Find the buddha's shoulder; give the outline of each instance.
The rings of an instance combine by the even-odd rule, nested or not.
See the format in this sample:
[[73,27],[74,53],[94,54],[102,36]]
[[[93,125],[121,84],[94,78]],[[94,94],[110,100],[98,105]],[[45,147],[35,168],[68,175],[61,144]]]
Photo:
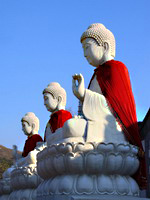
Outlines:
[[31,138],[34,140],[36,140],[40,139],[41,141],[42,137],[38,134],[34,134],[34,136],[33,134]]

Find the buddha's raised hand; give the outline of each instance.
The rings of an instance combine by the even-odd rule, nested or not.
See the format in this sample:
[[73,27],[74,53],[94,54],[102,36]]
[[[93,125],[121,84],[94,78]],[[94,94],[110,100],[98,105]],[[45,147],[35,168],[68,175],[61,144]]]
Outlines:
[[84,76],[83,78],[82,74],[75,74],[71,77],[73,78],[72,81],[72,89],[74,94],[78,99],[82,101],[84,100],[85,91],[84,80]]

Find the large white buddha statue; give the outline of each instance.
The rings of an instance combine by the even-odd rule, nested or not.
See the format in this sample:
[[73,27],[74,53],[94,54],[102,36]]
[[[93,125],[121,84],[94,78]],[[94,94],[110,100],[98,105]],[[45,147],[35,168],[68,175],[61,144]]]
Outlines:
[[[83,105],[82,109],[83,113],[86,123],[86,131],[82,133],[77,128],[80,123],[80,128],[85,126],[85,122],[81,121],[80,119],[75,121],[75,120],[71,122],[68,126],[72,127],[70,132],[73,130],[78,133],[75,135],[82,135],[85,139],[86,142],[103,142],[108,143],[112,142],[117,144],[122,143],[126,144],[128,142],[122,130],[122,127],[119,119],[116,120],[114,113],[107,99],[103,93],[100,85],[97,79],[96,73],[94,74],[89,85],[89,89],[85,89],[84,82],[84,77],[80,74],[73,74],[72,86],[73,92],[78,99],[80,100]],[[109,61],[114,63],[115,51],[115,40],[113,34],[101,24],[92,24],[88,29],[88,30],[84,32],[81,38],[82,46],[84,51],[84,55],[90,64],[98,69],[103,64]]]
[[82,46],[84,51],[84,55],[87,60],[89,64],[96,68],[92,78],[89,85],[88,89],[85,89],[83,76],[81,74],[77,74],[73,75],[73,91],[76,97],[82,102],[83,106],[83,113],[86,119],[88,120],[87,137],[86,141],[92,141],[94,136],[98,142],[104,142],[123,143],[128,142],[139,147],[139,156],[141,165],[138,173],[137,180],[141,187],[144,188],[146,184],[146,176],[145,163],[143,154],[143,150],[138,129],[136,114],[135,104],[133,95],[129,76],[128,71],[126,67],[122,62],[114,60],[115,54],[115,39],[113,34],[102,24],[97,23],[89,26],[87,30],[82,34],[81,39]]
[[55,134],[62,136],[50,141],[48,137],[48,146],[41,152],[37,156],[37,166],[39,175],[45,180],[39,186],[37,190],[37,199],[65,200],[86,199],[91,200],[95,199],[100,200],[108,199],[115,200],[130,200],[134,199],[139,200],[139,188],[138,184],[143,187],[145,186],[144,161],[142,157],[140,159],[141,164],[136,179],[138,183],[132,177],[138,169],[139,165],[138,149],[140,149],[139,156],[141,156],[143,151],[138,132],[137,125],[134,101],[127,69],[123,63],[114,60],[115,54],[115,40],[113,34],[101,24],[93,24],[82,34],[81,41],[84,51],[84,55],[90,64],[96,68],[93,76],[90,82],[88,89],[85,89],[83,76],[80,74],[73,74],[72,87],[74,95],[81,101],[82,106],[83,116],[70,119],[65,122],[62,128],[56,130]]

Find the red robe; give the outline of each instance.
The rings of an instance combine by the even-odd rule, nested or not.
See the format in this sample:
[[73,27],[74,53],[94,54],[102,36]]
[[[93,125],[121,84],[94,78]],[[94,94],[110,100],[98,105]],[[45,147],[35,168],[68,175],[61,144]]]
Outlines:
[[[54,113],[50,116],[50,119],[48,123],[50,124],[51,132],[53,133],[59,128],[63,127],[64,123],[68,120],[72,118],[72,116],[70,112],[66,110],[62,110],[64,109],[60,110]],[[45,142],[46,140],[46,135],[45,133],[44,140]]]
[[40,135],[37,134],[33,135],[30,137],[29,136],[25,143],[24,148],[22,155],[24,157],[26,157],[30,151],[34,150],[35,146],[36,148],[36,143],[39,142],[43,142],[43,140]]
[[90,84],[96,74],[96,77],[103,94],[105,97],[112,112],[120,124],[127,139],[130,143],[139,147],[139,154],[140,166],[138,171],[135,175],[135,178],[142,189],[146,188],[147,181],[146,176],[146,169],[145,158],[143,155],[143,149],[139,133],[138,128],[136,113],[136,108],[134,98],[132,91],[129,75],[128,71],[125,65],[121,62],[113,60],[110,60],[105,63],[97,68],[96,68],[93,76],[90,82]]

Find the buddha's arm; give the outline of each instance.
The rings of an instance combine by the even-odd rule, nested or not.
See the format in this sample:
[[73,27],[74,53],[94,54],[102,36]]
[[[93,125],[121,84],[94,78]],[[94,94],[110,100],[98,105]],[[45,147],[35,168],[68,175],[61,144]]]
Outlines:
[[84,101],[85,90],[84,81],[84,76],[83,78],[82,74],[75,74],[71,77],[73,77],[72,82],[72,89],[74,94],[80,101]]
[[16,165],[19,167],[21,167],[25,165],[34,164],[36,163],[36,157],[37,151],[35,148],[33,151],[29,152],[29,154],[25,157],[23,157],[18,160],[17,159]]
[[104,117],[104,115],[109,114],[111,114],[109,108],[108,110],[108,106],[105,98],[103,95],[96,92],[92,91],[88,89],[85,89],[85,94],[83,104],[83,112],[86,118],[89,120],[99,121],[100,119]]
[[[95,91],[88,90],[90,89],[85,89],[84,82],[84,76],[83,78],[82,74],[75,74],[74,76],[73,74],[72,85],[72,89],[74,94],[80,101],[84,102],[85,100],[85,96],[88,96],[88,99],[94,100],[97,106],[98,104],[103,105],[104,103],[104,106],[99,106],[97,107],[102,107],[102,108],[106,107],[107,104],[105,98],[102,94],[95,92],[97,90],[93,88],[94,90]],[[89,104],[86,99],[86,103],[83,103],[88,105]]]

